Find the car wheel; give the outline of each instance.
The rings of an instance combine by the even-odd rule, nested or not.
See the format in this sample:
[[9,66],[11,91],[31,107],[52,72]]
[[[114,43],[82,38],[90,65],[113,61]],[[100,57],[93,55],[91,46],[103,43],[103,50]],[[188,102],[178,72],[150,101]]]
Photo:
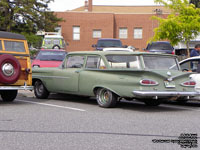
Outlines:
[[107,108],[116,106],[117,100],[117,95],[110,91],[106,89],[102,88],[101,88],[97,90],[96,97],[98,105],[101,107]]
[[34,85],[34,93],[36,97],[40,99],[44,99],[48,98],[49,94],[49,93],[46,88],[40,80],[37,80]]
[[18,91],[16,90],[4,90],[2,91],[1,92],[1,96],[3,101],[6,102],[10,102],[14,101],[15,97],[16,98]]
[[52,49],[59,49],[61,48],[57,45],[54,45]]
[[7,84],[12,84],[14,83],[19,79],[21,71],[21,66],[19,62],[14,56],[8,54],[4,54],[0,56],[0,83]]
[[145,100],[144,103],[148,106],[157,106],[161,104],[162,103],[158,100],[154,100],[148,99],[149,100]]

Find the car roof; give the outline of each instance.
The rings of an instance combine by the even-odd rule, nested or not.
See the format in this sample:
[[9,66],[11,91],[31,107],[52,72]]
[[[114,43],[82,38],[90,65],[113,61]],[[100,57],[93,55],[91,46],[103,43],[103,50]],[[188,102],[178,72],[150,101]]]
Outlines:
[[108,38],[102,38],[100,39],[97,40],[120,40],[120,39]]
[[190,57],[183,60],[179,62],[180,64],[186,61],[193,60],[198,60],[199,59],[200,61],[200,56],[193,56],[195,57]]
[[151,42],[154,43],[171,43],[168,41],[153,41],[155,42]]
[[75,52],[69,52],[68,55],[72,54],[83,55],[107,55],[111,54],[122,55],[156,55],[160,56],[160,55],[164,56],[168,56],[177,57],[176,55],[166,54],[159,53],[143,52],[130,52],[126,53],[122,51],[77,51]]
[[44,39],[45,37],[45,39],[52,38],[63,38],[63,36],[59,35],[45,35]]
[[57,52],[61,51],[62,52],[66,50],[60,49],[40,49],[40,51],[59,51]]
[[15,33],[8,32],[0,31],[0,38],[12,39],[25,40],[26,40],[26,39],[23,35]]

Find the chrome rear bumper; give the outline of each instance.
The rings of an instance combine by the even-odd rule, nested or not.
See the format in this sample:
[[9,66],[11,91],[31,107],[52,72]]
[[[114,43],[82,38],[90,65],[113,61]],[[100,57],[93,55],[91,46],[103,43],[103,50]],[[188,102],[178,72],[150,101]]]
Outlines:
[[33,86],[0,86],[0,90],[33,90]]
[[173,96],[180,97],[186,97],[190,96],[188,97],[200,96],[200,92],[191,92],[175,91],[133,91],[132,94],[133,92],[134,96],[139,97],[175,97]]

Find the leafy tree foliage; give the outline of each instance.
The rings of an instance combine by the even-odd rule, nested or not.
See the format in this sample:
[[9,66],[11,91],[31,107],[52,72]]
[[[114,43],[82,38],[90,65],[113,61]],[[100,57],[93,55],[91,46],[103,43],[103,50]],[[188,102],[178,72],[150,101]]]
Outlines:
[[199,8],[195,9],[195,7],[193,4],[189,4],[188,0],[168,0],[166,3],[166,0],[155,0],[155,2],[163,4],[168,8],[171,10],[171,14],[166,18],[156,17],[158,16],[153,16],[153,19],[155,19],[159,21],[159,25],[155,30],[155,34],[153,38],[152,37],[152,41],[161,40],[169,40],[173,44],[171,45],[175,45],[179,42],[184,41],[187,47],[188,51],[188,56],[189,54],[189,44],[190,40],[195,38],[198,34],[200,31],[200,10]]
[[[0,30],[5,31],[21,33],[25,35],[27,39],[36,39],[38,38],[34,37],[35,34],[38,30],[53,31],[56,26],[58,26],[58,22],[62,21],[62,19],[61,18],[57,18],[54,13],[49,11],[48,6],[48,5],[52,0],[0,0]],[[28,41],[31,42],[30,40]]]

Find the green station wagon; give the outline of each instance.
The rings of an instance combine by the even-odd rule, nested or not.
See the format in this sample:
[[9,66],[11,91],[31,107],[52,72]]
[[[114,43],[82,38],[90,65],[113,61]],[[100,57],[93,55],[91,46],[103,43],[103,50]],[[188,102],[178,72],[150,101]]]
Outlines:
[[195,82],[188,77],[193,73],[186,72],[182,72],[178,63],[177,57],[173,55],[141,52],[108,52],[96,51],[90,52],[84,51],[86,52],[72,52],[67,55],[60,67],[56,68],[33,68],[33,78],[34,92],[37,98],[43,99],[48,97],[49,93],[64,93],[91,97],[96,96],[97,103],[102,107],[114,107],[118,101],[122,99],[131,100],[136,99],[143,102],[148,105],[157,106],[164,100],[173,101],[175,100],[180,101],[184,101],[188,100],[192,97],[199,95],[199,93],[194,90]]

